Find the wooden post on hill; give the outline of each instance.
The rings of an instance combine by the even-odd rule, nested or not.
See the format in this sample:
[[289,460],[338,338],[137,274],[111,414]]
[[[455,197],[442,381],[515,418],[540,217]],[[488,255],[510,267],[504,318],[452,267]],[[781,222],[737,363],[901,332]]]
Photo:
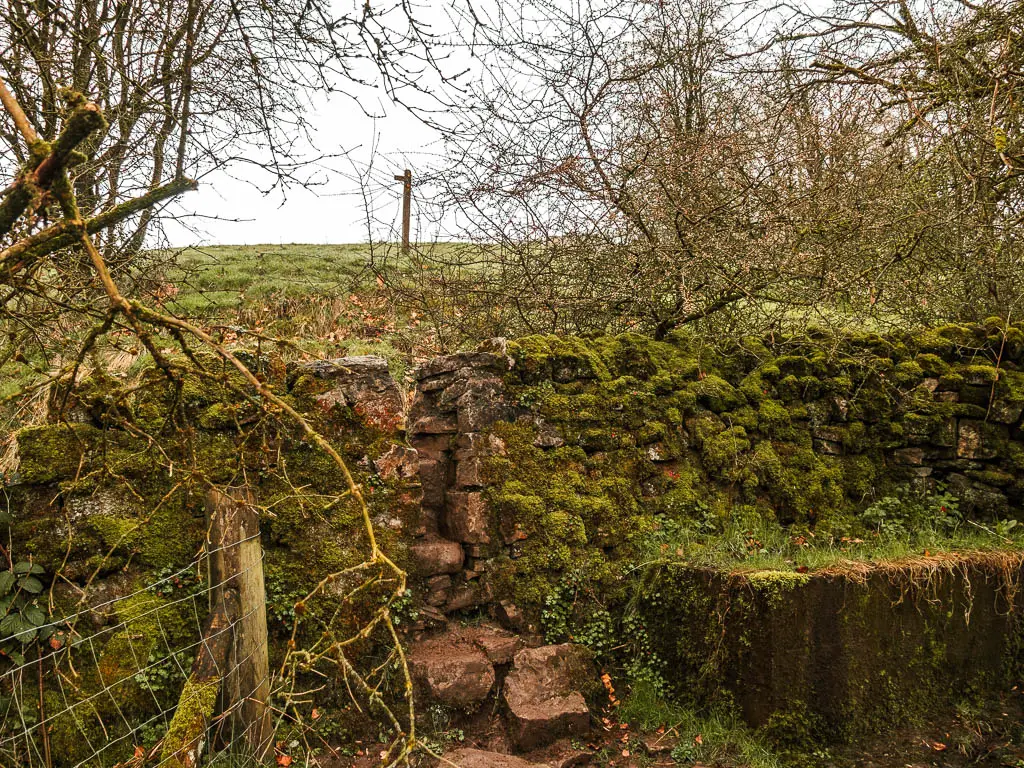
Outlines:
[[412,174],[410,169],[405,169],[403,174],[394,176],[395,180],[403,182],[402,234],[402,254],[406,257],[409,253],[411,244],[410,238],[411,234],[411,196]]
[[269,689],[269,663],[264,579],[258,515],[252,504],[251,494],[245,489],[233,489],[229,495],[212,488],[205,497],[209,528],[209,572],[211,605],[217,605],[222,594],[230,589],[238,592],[240,615],[234,626],[232,651],[220,693],[221,712],[230,712],[219,727],[220,741],[225,742],[241,738],[256,759],[262,761],[268,753],[271,743],[271,714],[268,707]]

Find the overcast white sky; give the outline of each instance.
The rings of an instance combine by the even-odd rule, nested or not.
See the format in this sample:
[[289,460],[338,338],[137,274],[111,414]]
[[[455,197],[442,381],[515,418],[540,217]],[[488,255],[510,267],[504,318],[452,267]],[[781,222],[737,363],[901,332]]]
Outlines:
[[[368,239],[365,210],[358,183],[353,178],[351,163],[338,157],[325,164],[333,168],[314,174],[320,183],[313,192],[299,187],[263,194],[254,184],[221,172],[202,179],[200,189],[181,198],[178,208],[167,212],[182,215],[183,224],[167,221],[166,232],[172,246],[220,244],[341,243],[364,242]],[[392,175],[408,165],[414,172],[440,150],[439,135],[402,107],[390,103],[381,89],[362,88],[357,94],[363,109],[350,97],[340,95],[321,100],[309,118],[315,130],[314,142],[318,151],[327,155],[349,152],[353,162],[365,166],[373,161],[377,183],[371,187],[375,217],[394,223],[400,214],[401,182],[390,181]],[[431,24],[438,35],[452,29],[445,3],[429,0],[413,5],[417,20]],[[351,6],[355,0],[335,0],[336,7]],[[435,233],[421,232],[424,240]]]
[[[222,172],[203,178],[199,191],[181,198],[181,208],[187,227],[168,222],[167,233],[172,245],[212,244],[347,243],[366,241],[368,236],[364,208],[359,188],[344,160],[337,157],[330,164],[335,168],[314,174],[322,183],[313,191],[298,187],[263,194],[255,185]],[[437,150],[437,135],[400,107],[389,107],[385,118],[370,119],[349,99],[338,96],[312,116],[312,121],[317,130],[316,145],[324,153],[350,152],[353,162],[366,164],[372,160],[378,168],[398,172],[407,163],[413,170]],[[376,216],[389,222],[400,213],[401,182],[371,188]],[[379,172],[374,176],[388,178],[392,175]]]

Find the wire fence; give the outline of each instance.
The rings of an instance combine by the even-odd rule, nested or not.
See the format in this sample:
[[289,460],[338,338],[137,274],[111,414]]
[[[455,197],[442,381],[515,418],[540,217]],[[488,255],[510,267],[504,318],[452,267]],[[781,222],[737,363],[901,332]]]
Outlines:
[[209,546],[189,564],[113,596],[104,582],[80,594],[74,609],[38,623],[23,619],[16,600],[41,583],[34,573],[21,573],[5,600],[5,620],[0,620],[0,648],[6,648],[6,669],[0,668],[0,766],[38,768],[136,768],[193,766],[203,764],[238,767],[256,764],[270,737],[269,731],[253,718],[251,703],[265,709],[268,687],[266,630],[241,642],[241,634],[266,611],[261,599],[242,606],[228,618],[215,616],[217,601],[229,594],[237,602],[239,586],[255,576],[262,594],[262,562],[259,556],[243,569],[211,569],[210,562],[219,556],[231,563],[234,552],[248,546],[259,547],[259,532],[216,547]]

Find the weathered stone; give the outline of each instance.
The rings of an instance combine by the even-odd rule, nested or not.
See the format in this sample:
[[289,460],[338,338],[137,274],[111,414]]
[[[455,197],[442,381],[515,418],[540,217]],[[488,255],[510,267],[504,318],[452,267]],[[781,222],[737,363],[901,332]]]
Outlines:
[[848,418],[850,404],[847,399],[837,397],[832,402],[832,412],[836,420],[845,422]]
[[319,396],[317,400],[324,408],[339,405],[348,406],[368,424],[386,432],[392,432],[403,428],[405,424],[405,401],[401,390],[390,374],[386,360],[376,356],[354,356],[325,361],[319,361],[301,364],[298,369],[321,379],[328,379],[335,383],[335,388]]
[[385,480],[397,479],[410,480],[418,477],[419,469],[419,456],[416,449],[396,444],[374,461],[374,467],[381,478]]
[[463,748],[445,754],[446,766],[453,764],[463,768],[552,768],[547,764],[533,763],[521,758],[505,754],[469,748]]
[[459,370],[438,375],[420,381],[417,385],[417,389],[422,392],[434,392],[448,387],[455,379],[460,374]]
[[500,393],[504,387],[504,383],[500,378],[488,376],[481,377],[469,376],[465,378],[458,378],[439,395],[437,403],[441,410],[447,410],[469,399],[477,399],[481,395],[485,397]]
[[423,496],[423,504],[427,507],[440,508],[444,506],[447,484],[448,462],[427,459],[419,461],[419,475]]
[[996,456],[997,452],[994,446],[988,445],[985,436],[985,423],[976,421],[963,419],[958,423],[957,454],[958,458],[977,459],[988,459]]
[[445,590],[451,586],[452,582],[451,576],[447,574],[442,574],[431,577],[427,581],[427,589],[432,592],[437,592]]
[[478,346],[476,351],[498,355],[503,357],[508,355],[508,340],[504,337],[492,337],[481,342]]
[[517,542],[523,541],[527,539],[528,535],[522,528],[520,524],[504,519],[500,521],[503,542],[507,545],[511,545]]
[[503,696],[509,711],[512,738],[519,749],[526,750],[540,748],[563,737],[586,734],[590,727],[590,712],[578,686],[593,676],[594,672],[589,661],[580,647],[567,644],[520,650],[514,657],[513,667],[505,681]]
[[494,605],[494,615],[502,625],[514,631],[519,632],[525,631],[527,627],[524,615],[518,607],[512,602],[507,600],[503,600]]
[[505,404],[501,399],[501,388],[496,385],[488,388],[474,389],[463,394],[458,401],[458,429],[462,432],[478,432],[491,427],[495,422],[512,420],[514,416],[514,409]]
[[544,448],[556,448],[564,445],[565,441],[558,428],[549,423],[541,421],[537,429],[535,438],[533,442],[533,446]]
[[456,573],[462,568],[464,554],[461,545],[457,542],[444,539],[434,536],[430,536],[416,542],[409,549],[413,562],[420,573],[427,576]]
[[456,463],[456,487],[461,489],[476,488],[483,486],[483,482],[481,472],[481,460],[478,458],[467,458]]
[[824,441],[841,444],[844,438],[845,434],[844,428],[833,426],[822,425],[820,426],[814,426],[811,431],[813,438]]
[[1014,402],[1001,398],[993,401],[989,414],[990,419],[994,422],[1004,424],[1011,424],[1016,423],[1024,412],[1024,402]]
[[899,449],[894,452],[894,458],[897,463],[905,465],[918,466],[923,464],[925,453],[924,449],[916,447]]
[[523,646],[522,640],[516,635],[496,627],[490,626],[484,626],[472,633],[471,637],[474,643],[482,649],[493,665],[504,665],[512,663],[515,655]]
[[453,440],[451,435],[445,434],[434,435],[426,434],[424,435],[416,435],[410,439],[410,443],[417,451],[421,459],[429,459],[437,461],[445,458],[450,455]]
[[457,450],[455,456],[460,460],[471,457],[500,456],[506,455],[506,446],[503,440],[494,433],[464,432],[459,434],[456,442]]
[[429,592],[424,599],[427,605],[439,609],[443,611],[443,607],[448,600],[450,595],[448,588],[443,590],[440,590]]
[[647,447],[647,456],[650,461],[658,463],[671,461],[676,458],[675,453],[669,446],[662,442],[655,442]]
[[511,361],[507,356],[495,354],[488,352],[464,352],[433,359],[413,371],[413,376],[418,382],[442,374],[453,372],[463,368],[472,368],[478,370],[484,370],[507,371],[511,366]]
[[963,509],[969,513],[981,513],[988,516],[999,517],[1006,515],[1010,509],[1007,496],[991,486],[971,480],[963,474],[953,473],[947,477],[948,488],[960,498]]
[[840,443],[832,441],[820,439],[813,439],[813,447],[816,452],[826,455],[842,455],[843,451],[843,447]]
[[483,591],[478,585],[468,583],[454,588],[445,606],[445,612],[450,613],[461,610],[480,605],[485,602]]
[[458,431],[459,427],[459,423],[457,418],[454,414],[434,415],[424,416],[415,420],[409,430],[410,434],[452,434]]
[[667,755],[671,753],[680,742],[679,736],[673,731],[664,731],[660,733],[655,733],[643,734],[640,738],[641,743],[645,752],[652,757]]
[[432,638],[413,643],[409,648],[408,659],[410,671],[428,700],[462,709],[472,709],[487,698],[496,680],[494,669],[482,650],[472,643],[446,633]]
[[461,542],[473,544],[488,544],[491,540],[488,531],[488,507],[481,492],[452,491],[447,494],[446,503],[446,513],[444,517],[444,530],[449,537]]

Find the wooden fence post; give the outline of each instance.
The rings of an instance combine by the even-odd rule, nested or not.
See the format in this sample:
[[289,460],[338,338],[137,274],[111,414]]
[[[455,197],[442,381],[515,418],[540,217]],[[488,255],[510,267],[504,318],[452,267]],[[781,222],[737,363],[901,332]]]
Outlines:
[[394,176],[395,180],[403,182],[402,230],[402,243],[401,250],[402,254],[406,256],[409,254],[411,245],[411,202],[412,180],[412,173],[410,169],[405,169],[403,174]]
[[238,592],[240,607],[239,618],[235,624],[229,669],[221,689],[221,711],[229,713],[220,725],[221,740],[233,740],[240,736],[254,757],[262,761],[270,750],[272,736],[270,711],[268,707],[269,689],[269,663],[264,579],[258,515],[252,504],[251,494],[246,489],[233,489],[227,494],[212,488],[205,497],[209,526],[209,570],[211,604],[215,605],[224,591],[233,590]]

